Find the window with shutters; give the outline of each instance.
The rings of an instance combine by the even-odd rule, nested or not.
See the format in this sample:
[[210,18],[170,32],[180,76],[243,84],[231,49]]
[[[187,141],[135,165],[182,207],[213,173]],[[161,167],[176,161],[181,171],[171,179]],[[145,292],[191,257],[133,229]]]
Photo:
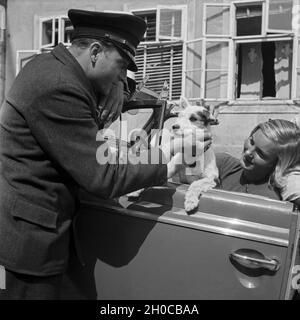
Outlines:
[[[148,74],[149,79],[146,85],[151,89],[159,93],[166,79],[170,87],[169,95],[170,100],[179,99],[182,89],[183,45],[186,35],[185,24],[186,26],[186,6],[158,6],[152,10],[140,10],[132,11],[132,13],[139,16],[145,20],[147,24],[147,30],[141,43],[137,49],[136,60],[139,69],[136,75],[136,81],[139,82]],[[33,51],[23,50],[18,51],[16,65],[16,74],[35,54],[53,49],[60,41],[69,47],[73,28],[67,16],[61,15],[40,17],[38,24],[38,49]]]
[[203,4],[203,29],[202,37],[185,42],[186,60],[184,68],[184,84],[183,91],[189,98],[211,100],[260,100],[269,99],[286,100],[299,99],[300,78],[299,37],[299,30],[293,29],[292,21],[296,18],[298,0],[247,0],[239,1],[207,3]]
[[137,49],[136,58],[136,62],[139,69],[136,75],[136,81],[139,82],[148,74],[149,78],[146,85],[151,89],[159,93],[161,90],[165,81],[169,83],[169,100],[174,100],[179,99],[182,92],[182,79],[183,57],[183,46],[186,36],[186,32],[185,28],[186,22],[186,6],[158,6],[154,9],[148,10],[131,10],[132,13],[144,19],[147,23],[147,30],[142,41]]
[[[165,80],[170,84],[169,99],[179,99],[182,88],[183,44],[186,33],[185,27],[186,21],[186,6],[158,6],[152,10],[141,10],[131,12],[141,17],[146,21],[148,28],[140,45],[137,50],[136,59],[139,70],[136,74],[136,82],[141,81],[145,75],[150,76],[146,86],[159,93]],[[50,50],[60,42],[64,43],[66,46],[70,46],[70,41],[73,28],[68,18],[63,15],[58,15],[54,16],[44,17],[39,18],[38,43],[38,50],[34,50],[33,54]],[[25,50],[20,50],[17,56],[16,71],[18,73],[22,66],[34,56]],[[26,55],[26,59],[22,58]]]

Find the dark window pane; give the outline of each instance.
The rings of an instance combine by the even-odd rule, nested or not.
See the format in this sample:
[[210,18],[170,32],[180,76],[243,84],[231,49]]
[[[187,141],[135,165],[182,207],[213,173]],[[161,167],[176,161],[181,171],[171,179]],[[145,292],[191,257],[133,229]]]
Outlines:
[[242,5],[244,6],[238,6],[236,9],[236,19],[237,23],[236,27],[237,31],[237,36],[241,36],[260,35],[262,32],[262,6],[260,5],[246,5],[248,6]]

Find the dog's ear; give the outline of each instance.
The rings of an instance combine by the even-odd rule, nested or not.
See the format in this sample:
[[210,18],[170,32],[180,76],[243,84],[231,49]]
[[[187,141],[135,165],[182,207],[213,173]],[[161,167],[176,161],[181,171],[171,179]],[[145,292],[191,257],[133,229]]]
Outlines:
[[209,120],[210,118],[210,112],[205,108],[204,107],[203,111],[199,111],[198,113],[199,117],[205,117],[206,120]]
[[203,106],[204,108],[205,104],[205,100],[203,99],[199,99],[201,100],[197,100],[196,103],[197,106]]
[[188,108],[186,107],[190,106],[189,102],[188,102],[187,98],[186,98],[182,96],[180,98],[180,107],[183,109]]
[[210,124],[213,125],[217,125],[219,124],[219,120],[217,119],[218,117],[219,112],[219,108],[213,105],[212,104],[211,109]]
[[219,115],[219,111],[220,111],[218,106],[212,106],[212,112],[211,113],[214,118],[217,119],[218,115]]
[[205,109],[207,109],[208,112],[210,112],[210,105],[203,105]]

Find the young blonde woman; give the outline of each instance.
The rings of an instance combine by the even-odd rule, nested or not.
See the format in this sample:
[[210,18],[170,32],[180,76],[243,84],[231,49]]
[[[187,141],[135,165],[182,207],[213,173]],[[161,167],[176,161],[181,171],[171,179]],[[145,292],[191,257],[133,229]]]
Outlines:
[[279,190],[283,200],[294,202],[298,206],[300,207],[300,130],[295,123],[282,120],[274,120],[270,122],[270,128],[272,131],[272,136],[273,140],[277,141],[278,153],[278,161],[273,176],[273,185]]
[[295,123],[285,120],[278,119],[265,122],[256,126],[245,141],[243,151],[240,160],[237,159],[228,154],[218,154],[216,155],[220,181],[220,188],[225,190],[243,192],[260,195],[275,199],[280,199],[294,202],[299,206],[300,194],[300,173],[298,165],[300,157],[299,152],[299,129]]

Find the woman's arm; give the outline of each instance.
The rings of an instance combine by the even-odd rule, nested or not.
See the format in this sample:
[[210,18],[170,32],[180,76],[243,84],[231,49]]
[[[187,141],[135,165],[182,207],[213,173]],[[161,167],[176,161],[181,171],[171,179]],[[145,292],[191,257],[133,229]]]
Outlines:
[[286,178],[286,183],[281,192],[281,195],[283,200],[292,202],[298,206],[300,207],[300,171],[294,171],[289,174]]
[[292,202],[300,208],[300,196],[299,198],[293,201]]

